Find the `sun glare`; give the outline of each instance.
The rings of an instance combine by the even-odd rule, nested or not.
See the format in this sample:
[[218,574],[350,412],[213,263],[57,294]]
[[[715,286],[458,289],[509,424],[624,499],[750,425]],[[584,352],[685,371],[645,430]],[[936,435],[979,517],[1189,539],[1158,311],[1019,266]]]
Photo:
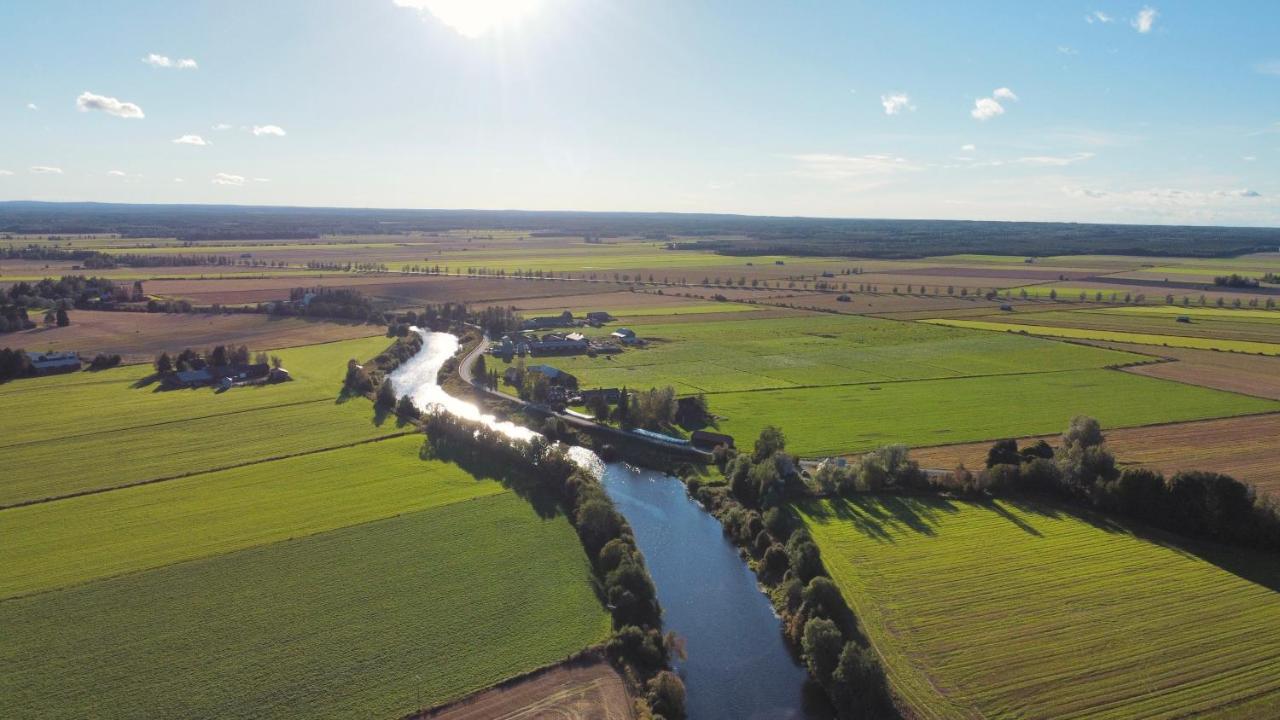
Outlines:
[[541,0],[395,0],[398,5],[417,8],[429,12],[438,20],[465,37],[478,38],[498,28],[513,25],[536,12],[541,4]]

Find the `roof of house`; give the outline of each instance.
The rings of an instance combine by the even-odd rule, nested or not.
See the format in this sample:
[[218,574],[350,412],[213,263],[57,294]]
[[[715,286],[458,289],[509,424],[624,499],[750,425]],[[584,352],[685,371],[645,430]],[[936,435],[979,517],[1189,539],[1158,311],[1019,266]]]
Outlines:
[[631,337],[635,336],[635,332],[628,328],[619,328],[612,333],[613,336],[622,337]]
[[567,375],[569,374],[552,366],[546,365],[532,365],[527,367],[527,371],[540,373],[550,378],[554,378],[563,375]]
[[208,369],[201,369],[197,370],[179,371],[175,374],[178,380],[184,383],[189,383],[209,381],[212,379],[212,375]]

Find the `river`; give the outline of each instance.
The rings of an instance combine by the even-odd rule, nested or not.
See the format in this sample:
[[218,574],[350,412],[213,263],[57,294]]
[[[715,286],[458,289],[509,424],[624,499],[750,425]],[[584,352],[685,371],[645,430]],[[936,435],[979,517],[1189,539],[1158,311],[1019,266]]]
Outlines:
[[[693,720],[766,720],[828,718],[819,694],[806,691],[807,672],[793,659],[782,637],[780,622],[756,584],[755,577],[723,534],[719,522],[689,497],[682,482],[671,476],[618,463],[605,464],[588,449],[574,447],[570,457],[596,471],[607,493],[632,527],[656,585],[664,616],[664,627],[685,638],[688,658],[675,664],[687,687],[688,716]],[[437,384],[438,369],[458,350],[458,338],[446,333],[423,332],[424,348],[390,375],[397,395],[409,394],[420,408],[440,407],[461,417],[482,421],[514,439],[529,440],[537,433],[483,413],[475,405],[448,395]]]

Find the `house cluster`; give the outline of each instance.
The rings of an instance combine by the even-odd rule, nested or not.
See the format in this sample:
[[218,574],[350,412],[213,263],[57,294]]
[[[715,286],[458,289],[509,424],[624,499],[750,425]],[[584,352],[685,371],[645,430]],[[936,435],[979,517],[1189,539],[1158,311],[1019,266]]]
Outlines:
[[255,364],[235,364],[215,367],[207,366],[198,369],[182,370],[166,374],[162,382],[164,387],[171,389],[214,386],[223,391],[239,384],[252,384],[282,382],[292,379],[285,368],[272,368],[263,362]]
[[81,361],[76,352],[26,352],[32,368],[38,376],[65,372],[73,372],[81,369]]

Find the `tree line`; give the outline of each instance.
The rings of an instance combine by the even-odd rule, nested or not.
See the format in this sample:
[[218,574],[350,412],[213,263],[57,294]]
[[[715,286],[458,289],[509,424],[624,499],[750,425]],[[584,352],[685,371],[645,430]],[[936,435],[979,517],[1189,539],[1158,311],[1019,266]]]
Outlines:
[[722,522],[726,536],[742,549],[783,622],[784,636],[801,653],[810,676],[825,690],[840,718],[876,718],[897,717],[881,663],[859,629],[857,618],[827,573],[818,546],[786,503],[808,493],[792,458],[786,451],[786,437],[780,429],[770,426],[762,430],[750,452],[719,446],[713,455],[726,484],[704,484],[697,476],[687,473],[685,479],[691,494]]
[[1073,419],[1055,449],[1043,441],[1020,449],[1014,439],[997,441],[988,452],[986,468],[975,474],[962,467],[952,473],[952,489],[969,493],[1006,494],[1039,493],[1075,502],[1101,511],[1130,518],[1180,535],[1272,551],[1280,549],[1280,506],[1272,496],[1259,494],[1254,487],[1224,474],[1201,471],[1180,471],[1168,477],[1157,471],[1134,467],[1119,469],[1097,420],[1082,415]]
[[613,633],[606,645],[607,654],[631,687],[642,692],[654,717],[675,720],[685,717],[685,693],[682,681],[668,669],[672,658],[683,653],[679,640],[672,633],[662,634],[661,610],[653,582],[630,527],[596,479],[568,458],[563,450],[538,437],[529,442],[515,441],[486,425],[441,412],[428,415],[425,425],[426,439],[421,455],[453,462],[476,475],[499,479],[532,502],[540,514],[562,512],[573,526],[590,561],[596,591],[612,617]]
[[[189,347],[175,354],[163,351],[157,355],[153,362],[153,367],[159,375],[164,376],[176,372],[198,370],[210,367],[222,367],[230,365],[250,365],[251,355],[246,345],[217,345],[201,353]],[[252,356],[253,364],[268,365],[279,369],[282,365],[282,359],[276,355],[269,355],[265,352],[260,351]]]

